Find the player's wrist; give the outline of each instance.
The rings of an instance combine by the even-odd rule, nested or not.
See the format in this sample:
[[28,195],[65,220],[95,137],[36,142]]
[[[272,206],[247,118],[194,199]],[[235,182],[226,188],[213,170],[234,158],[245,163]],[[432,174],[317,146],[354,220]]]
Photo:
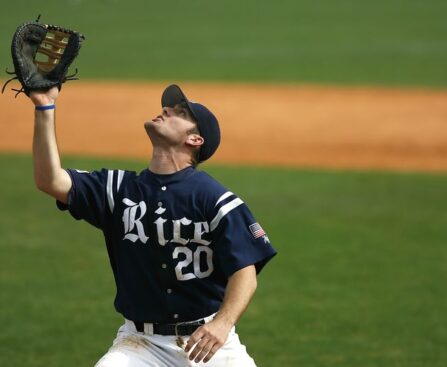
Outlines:
[[39,90],[31,91],[29,95],[29,96],[31,100],[35,106],[49,105],[57,103],[56,102],[56,100],[59,94],[59,90],[57,87],[53,87],[47,90]]
[[37,105],[35,106],[35,110],[38,111],[43,111],[54,110],[56,107],[54,103],[49,103],[51,104]]
[[233,318],[226,314],[218,312],[214,320],[224,325],[228,328],[230,328],[234,326],[236,322]]
[[35,107],[35,112],[41,114],[46,114],[50,113],[51,114],[55,112],[56,106],[54,102],[53,103],[49,102],[49,103],[36,104]]
[[56,99],[55,98],[51,98],[44,95],[35,95],[31,94],[30,97],[35,107],[53,105],[55,105],[56,101]]

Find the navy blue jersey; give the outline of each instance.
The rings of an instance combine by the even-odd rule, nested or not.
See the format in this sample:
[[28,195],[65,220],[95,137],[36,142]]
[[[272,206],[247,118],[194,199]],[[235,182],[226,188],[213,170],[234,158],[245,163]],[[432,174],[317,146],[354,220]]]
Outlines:
[[116,310],[126,318],[135,321],[170,323],[194,320],[210,315],[218,310],[222,302],[228,278],[236,271],[254,263],[258,272],[276,253],[263,229],[256,221],[243,201],[204,172],[189,167],[173,174],[157,175],[146,169],[138,175],[134,172],[104,169],[90,173],[85,171],[69,170],[73,185],[68,197],[68,205],[57,202],[60,209],[69,211],[74,218],[83,219],[103,231],[117,290],[115,301]]

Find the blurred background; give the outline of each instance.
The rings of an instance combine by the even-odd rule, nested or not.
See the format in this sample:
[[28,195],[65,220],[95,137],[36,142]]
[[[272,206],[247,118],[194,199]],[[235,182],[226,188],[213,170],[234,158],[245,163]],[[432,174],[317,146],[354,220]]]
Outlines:
[[[141,123],[159,113],[161,92],[168,83],[179,83],[191,99],[201,101],[215,111],[222,125],[223,142],[215,158],[201,167],[246,201],[280,253],[260,275],[257,294],[238,325],[240,336],[259,366],[445,366],[447,362],[447,289],[447,213],[447,30],[445,1],[361,0],[210,1],[63,0],[55,1],[3,2],[0,18],[0,70],[12,70],[10,43],[16,27],[42,14],[41,21],[79,30],[87,36],[74,67],[78,68],[80,81],[65,84],[58,102],[58,138],[64,166],[89,170],[105,167],[140,171],[146,167],[151,151]],[[0,99],[0,366],[92,366],[108,349],[122,320],[112,306],[115,288],[101,232],[58,212],[53,201],[34,188],[31,155],[33,108],[24,94],[14,98],[9,86]]]

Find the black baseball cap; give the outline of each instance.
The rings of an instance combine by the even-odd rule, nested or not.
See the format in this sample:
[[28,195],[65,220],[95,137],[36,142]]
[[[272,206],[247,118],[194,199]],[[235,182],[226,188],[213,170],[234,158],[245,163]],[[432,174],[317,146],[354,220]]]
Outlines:
[[220,130],[217,118],[214,115],[207,107],[199,103],[189,101],[178,85],[173,84],[168,86],[164,91],[161,98],[162,107],[173,107],[179,104],[183,104],[186,106],[196,122],[199,131],[204,140],[204,142],[200,149],[198,158],[199,162],[203,162],[211,157],[217,149],[220,143]]

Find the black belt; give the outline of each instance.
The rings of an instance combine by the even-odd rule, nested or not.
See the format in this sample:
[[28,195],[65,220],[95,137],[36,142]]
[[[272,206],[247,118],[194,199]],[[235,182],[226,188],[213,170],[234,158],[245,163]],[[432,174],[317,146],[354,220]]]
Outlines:
[[[153,333],[155,334],[167,336],[169,335],[186,336],[193,334],[195,330],[197,330],[200,326],[205,324],[205,320],[200,320],[194,323],[182,324],[153,324]],[[135,327],[138,332],[144,332],[144,322],[137,322],[133,321]]]

